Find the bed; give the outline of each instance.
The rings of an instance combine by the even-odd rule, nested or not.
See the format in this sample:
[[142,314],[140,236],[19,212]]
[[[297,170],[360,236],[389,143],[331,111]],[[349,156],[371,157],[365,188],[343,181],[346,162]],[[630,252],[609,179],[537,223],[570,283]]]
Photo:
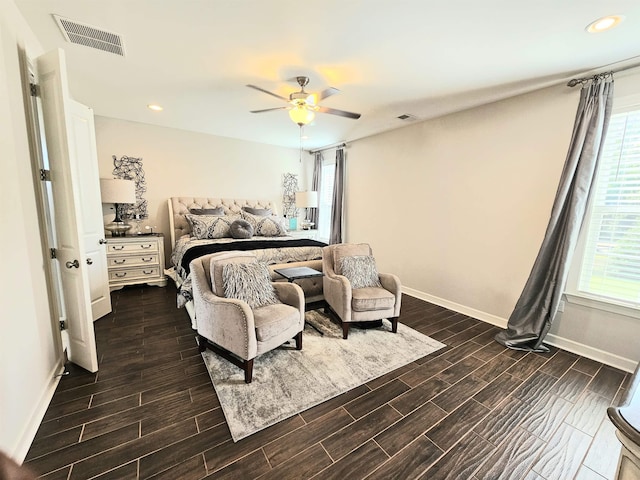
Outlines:
[[[186,308],[190,316],[193,330],[197,327],[191,292],[191,284],[189,264],[195,258],[215,252],[235,250],[251,251],[258,257],[258,261],[268,263],[273,281],[287,281],[273,271],[284,266],[305,266],[322,271],[322,247],[327,244],[314,240],[292,237],[283,232],[276,236],[266,236],[261,233],[273,232],[268,228],[249,238],[235,238],[223,235],[222,230],[212,235],[221,238],[201,238],[212,236],[204,233],[196,226],[197,232],[191,232],[194,219],[204,218],[192,215],[200,214],[209,219],[212,212],[216,216],[223,216],[230,221],[236,219],[248,220],[252,222],[263,217],[273,217],[273,224],[277,223],[278,218],[276,205],[269,201],[261,200],[186,197],[171,197],[168,201],[170,228],[171,254],[170,267],[165,273],[174,280],[178,289],[177,306]],[[311,303],[322,299],[322,277],[301,280],[297,282],[304,290],[306,302]],[[263,215],[270,210],[272,215]],[[253,215],[258,211],[262,215]]]

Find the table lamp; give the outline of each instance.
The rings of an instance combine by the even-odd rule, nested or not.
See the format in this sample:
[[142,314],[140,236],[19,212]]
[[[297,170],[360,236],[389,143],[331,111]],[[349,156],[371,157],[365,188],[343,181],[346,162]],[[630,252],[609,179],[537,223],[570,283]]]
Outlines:
[[302,223],[303,230],[309,230],[314,226],[314,222],[311,222],[308,218],[308,208],[316,208],[318,205],[318,191],[301,191],[295,193],[295,201],[296,207],[305,209],[305,219]]
[[135,182],[131,180],[111,179],[101,179],[100,180],[101,197],[102,203],[109,203],[114,204],[115,212],[115,217],[113,221],[105,226],[105,230],[110,231],[113,237],[124,236],[131,226],[123,221],[120,215],[119,204],[133,204],[136,202],[135,191]]

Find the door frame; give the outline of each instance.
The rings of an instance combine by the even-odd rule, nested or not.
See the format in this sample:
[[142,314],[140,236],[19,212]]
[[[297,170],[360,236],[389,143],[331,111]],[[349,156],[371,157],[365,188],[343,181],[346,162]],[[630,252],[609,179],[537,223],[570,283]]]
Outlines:
[[57,247],[55,229],[51,220],[53,216],[53,206],[50,202],[47,194],[44,181],[40,180],[39,172],[44,166],[43,144],[46,145],[42,123],[42,111],[39,98],[31,94],[31,84],[37,84],[34,65],[28,57],[25,51],[20,49],[19,56],[25,112],[27,121],[27,131],[34,186],[40,237],[42,259],[45,273],[53,341],[56,354],[59,363],[58,376],[63,375],[66,361],[66,350],[64,345],[60,323],[66,320],[62,288],[58,270],[59,266],[57,262],[51,258],[51,248]]

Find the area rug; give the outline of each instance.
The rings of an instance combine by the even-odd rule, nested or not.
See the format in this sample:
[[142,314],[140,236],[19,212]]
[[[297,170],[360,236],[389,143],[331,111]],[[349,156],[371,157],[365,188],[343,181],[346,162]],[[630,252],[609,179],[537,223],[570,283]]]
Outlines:
[[[256,358],[254,362],[253,380],[251,384],[244,384],[244,374],[241,369],[208,350],[202,354],[223,410],[234,442],[376,378],[446,346],[400,323],[397,334],[391,333],[391,323],[384,319],[382,327],[370,329],[350,328],[348,340],[342,340],[342,329],[317,310],[306,313],[307,325],[303,334],[303,350],[297,351],[293,341]],[[325,335],[321,335],[308,324],[316,326]]]

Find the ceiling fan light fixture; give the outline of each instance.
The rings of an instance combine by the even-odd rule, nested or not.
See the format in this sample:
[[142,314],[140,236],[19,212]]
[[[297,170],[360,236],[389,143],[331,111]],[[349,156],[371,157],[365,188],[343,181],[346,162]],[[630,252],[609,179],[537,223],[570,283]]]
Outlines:
[[306,108],[304,104],[298,104],[289,110],[289,115],[292,121],[300,126],[306,125],[312,121],[315,117],[315,112]]
[[588,25],[585,30],[590,33],[596,33],[605,31],[610,29],[616,26],[622,21],[624,17],[620,15],[610,15],[596,20]]

